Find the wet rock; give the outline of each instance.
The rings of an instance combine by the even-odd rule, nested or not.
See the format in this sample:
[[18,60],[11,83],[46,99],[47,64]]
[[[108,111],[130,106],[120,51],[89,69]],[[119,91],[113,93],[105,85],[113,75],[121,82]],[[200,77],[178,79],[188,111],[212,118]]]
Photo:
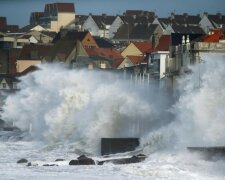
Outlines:
[[60,161],[65,161],[65,159],[56,159],[55,162]]
[[76,159],[78,160],[71,160],[69,163],[69,165],[95,165],[95,161],[93,159],[89,158],[84,155],[81,155],[81,156]]
[[71,160],[69,163],[69,165],[79,165],[79,164],[78,160]]
[[85,156],[86,155],[81,155],[81,156],[77,158],[80,165],[95,165],[95,161],[92,159]]
[[86,159],[88,158],[84,155],[79,156],[77,159],[79,160]]
[[118,159],[111,161],[115,164],[125,164],[138,163],[144,161],[146,157],[132,156],[131,158],[126,158]]
[[28,166],[32,166],[31,162],[30,162],[26,165]]
[[94,160],[90,158],[88,158],[79,160],[78,159],[79,165],[95,165],[95,161]]
[[112,159],[108,160],[100,161],[97,162],[97,165],[103,165],[105,163],[110,162],[114,164],[125,164],[138,163],[144,161],[146,157],[147,156],[143,154],[139,154],[137,155],[130,157],[132,158],[128,158]]
[[19,160],[18,159],[17,163],[27,163],[28,161],[29,160],[23,158]]
[[59,166],[56,164],[43,164],[43,166]]
[[97,165],[103,165],[105,162],[106,161],[97,161]]

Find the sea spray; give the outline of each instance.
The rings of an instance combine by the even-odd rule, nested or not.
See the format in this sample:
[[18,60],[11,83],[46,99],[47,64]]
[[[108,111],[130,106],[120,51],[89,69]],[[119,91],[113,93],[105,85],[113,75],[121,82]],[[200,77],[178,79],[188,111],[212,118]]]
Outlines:
[[14,95],[7,98],[5,103],[3,117],[6,121],[13,121],[15,125],[24,131],[29,131],[31,125],[32,127],[31,136],[33,140],[40,140],[49,143],[55,143],[59,142],[68,143],[74,142],[79,144],[87,151],[94,153],[100,153],[100,139],[103,137],[140,137],[149,132],[153,122],[159,120],[160,115],[152,103],[149,103],[149,94],[145,91],[143,91],[137,87],[135,89],[126,81],[120,80],[111,73],[80,70],[69,70],[59,65],[40,65],[39,70],[21,78],[21,82],[19,86],[21,90]]
[[206,53],[202,58],[201,64],[197,64],[193,66],[190,66],[191,73],[190,74],[179,77],[178,81],[177,92],[179,96],[173,106],[168,108],[167,110],[172,113],[174,118],[171,122],[161,126],[160,128],[149,131],[149,133],[141,138],[141,145],[146,153],[151,153],[160,149],[178,151],[184,152],[188,146],[198,146],[202,147],[215,146],[225,146],[225,134],[224,136],[225,128],[225,57],[219,53]]
[[177,148],[183,151],[188,146],[225,146],[224,134],[225,128],[224,124],[225,110],[225,70],[224,72],[225,62],[224,57],[208,54],[203,58],[205,62],[191,67],[192,73],[180,78],[178,86],[180,96],[172,107],[168,97],[153,86],[145,86],[146,88],[132,85],[129,81],[125,81],[110,73],[80,70],[69,70],[58,65],[39,65],[40,70],[21,78],[20,91],[14,95],[7,98],[4,108],[3,118],[9,121],[14,121],[16,126],[25,131],[29,130],[30,125],[32,125],[31,135],[33,140],[40,140],[46,143],[72,143],[76,144],[76,148],[96,154],[100,153],[100,138],[105,137],[141,137],[141,148],[144,148],[146,153],[151,153],[159,149],[172,149]]
[[187,76],[186,80],[180,80],[187,84],[180,83],[183,88],[183,92],[173,110],[176,115],[176,119],[177,123],[175,127],[175,131],[179,139],[179,144],[185,146],[225,146],[225,138],[224,134],[225,130],[225,67],[225,57],[220,54],[207,54],[207,53],[203,56],[203,60],[202,64],[198,64],[192,68],[193,72],[191,75]]

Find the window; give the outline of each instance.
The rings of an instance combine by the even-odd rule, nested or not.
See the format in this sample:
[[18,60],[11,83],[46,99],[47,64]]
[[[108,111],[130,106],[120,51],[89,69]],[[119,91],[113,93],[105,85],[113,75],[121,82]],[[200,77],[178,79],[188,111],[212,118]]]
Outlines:
[[6,89],[6,83],[2,83],[3,89]]
[[17,83],[15,82],[13,82],[13,89],[17,89]]

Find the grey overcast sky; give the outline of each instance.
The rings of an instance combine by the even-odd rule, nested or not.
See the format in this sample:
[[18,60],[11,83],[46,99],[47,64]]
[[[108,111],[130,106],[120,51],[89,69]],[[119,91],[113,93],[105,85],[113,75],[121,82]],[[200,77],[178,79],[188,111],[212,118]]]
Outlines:
[[36,11],[43,11],[45,3],[54,2],[71,2],[75,3],[76,14],[87,14],[91,13],[96,14],[100,14],[104,13],[111,14],[122,14],[125,10],[129,9],[146,10],[153,11],[160,17],[168,17],[171,12],[179,13],[183,13],[196,14],[206,12],[213,14],[220,12],[220,13],[225,14],[225,0],[0,0],[0,16],[6,16],[9,24],[17,24],[21,26],[27,25],[29,22],[29,17],[31,12]]

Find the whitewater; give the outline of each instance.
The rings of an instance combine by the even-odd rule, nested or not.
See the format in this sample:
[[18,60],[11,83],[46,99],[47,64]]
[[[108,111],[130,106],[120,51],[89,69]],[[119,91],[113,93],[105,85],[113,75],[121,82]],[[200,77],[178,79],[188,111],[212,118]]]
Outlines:
[[[124,80],[116,74],[99,71],[69,70],[60,64],[48,64],[40,65],[39,70],[20,78],[19,91],[5,100],[1,116],[9,125],[13,124],[23,132],[18,135],[7,136],[7,134],[1,134],[0,141],[0,179],[205,179],[225,179],[225,159],[216,157],[208,160],[195,153],[190,153],[186,148],[190,146],[225,146],[225,67],[225,58],[214,54],[207,54],[204,58],[204,63],[191,67],[192,72],[189,76],[180,77],[177,89],[179,96],[173,102],[166,92],[157,89],[153,84],[147,85],[142,82],[133,82],[129,80]],[[103,159],[100,155],[100,141],[101,137],[140,137],[140,151],[148,156],[145,161],[137,164],[117,165],[108,162],[102,166],[69,166],[68,161],[84,153],[96,160]],[[16,163],[20,158],[25,158],[37,165],[29,167]],[[46,167],[41,165],[52,162],[59,158],[66,159],[62,162],[58,162],[58,166]]]

